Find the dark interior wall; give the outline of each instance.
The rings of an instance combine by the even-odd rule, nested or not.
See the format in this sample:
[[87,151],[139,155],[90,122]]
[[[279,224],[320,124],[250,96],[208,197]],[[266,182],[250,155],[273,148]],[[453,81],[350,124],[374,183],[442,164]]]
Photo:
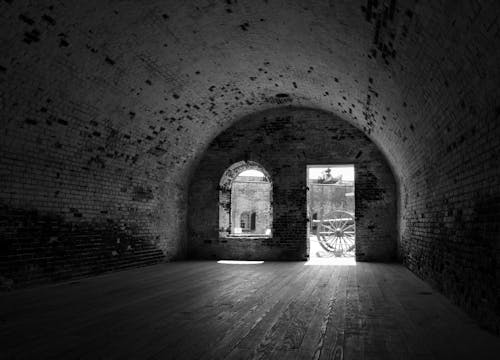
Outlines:
[[[425,130],[419,131],[420,143],[411,145],[415,150],[408,158],[408,169],[402,176],[400,206],[401,255],[403,262],[408,268],[476,317],[486,327],[500,333],[500,133],[500,111],[495,116],[486,105],[467,105],[456,108],[444,120],[436,119],[434,126],[442,130],[441,139],[429,141]],[[461,120],[456,120],[453,116],[459,116]]]
[[183,204],[186,200],[179,189],[168,189],[157,174],[148,172],[154,166],[136,168],[137,152],[125,146],[134,136],[112,125],[102,126],[84,114],[76,114],[62,106],[60,98],[57,105],[49,98],[42,98],[38,107],[26,114],[24,110],[4,112],[4,131],[1,142],[0,213],[0,273],[5,287],[51,280],[60,280],[133,266],[145,265],[179,256],[183,234],[175,232],[175,225],[182,217]]
[[[88,13],[76,3],[55,4],[44,2],[14,1],[0,4],[0,227],[0,288],[9,288],[50,281],[56,281],[183,257],[186,222],[187,185],[183,176],[188,152],[182,148],[175,150],[170,147],[182,137],[182,128],[176,123],[162,119],[149,123],[144,119],[154,117],[138,98],[145,87],[150,87],[152,74],[139,74],[131,68],[117,70],[117,57],[93,35],[113,32],[96,25],[98,11]],[[134,74],[136,81],[122,81],[125,74]],[[85,14],[90,15],[84,23],[76,24]],[[179,136],[166,141],[166,134]],[[191,144],[190,140],[183,140],[182,144]],[[102,2],[93,5],[107,5]]]
[[130,107],[117,108],[112,114],[104,115],[102,110],[104,95],[97,92],[91,99],[78,99],[78,90],[68,91],[62,82],[47,83],[47,78],[41,77],[48,69],[37,69],[35,63],[25,71],[17,69],[2,74],[0,156],[0,273],[3,287],[14,287],[32,283],[60,280],[182,257],[185,234],[186,185],[182,180],[182,155],[176,156],[174,151],[170,152],[171,159],[164,161],[166,146],[158,139],[166,128],[158,126],[145,131],[140,123],[134,122],[135,114]]
[[[307,250],[306,195],[306,166],[314,164],[356,164],[356,258],[361,261],[373,261],[392,260],[396,258],[396,188],[392,173],[379,150],[360,130],[331,114],[309,109],[296,109],[291,107],[274,109],[246,117],[217,137],[210,145],[193,176],[189,194],[189,230],[188,255],[192,258],[275,259],[300,260],[306,259]],[[250,160],[261,164],[270,174],[273,185],[273,221],[272,238],[258,239],[242,239],[219,237],[219,181],[228,167],[241,160]]]
[[[0,2],[0,132],[1,273],[8,283],[19,270],[15,281],[71,275],[79,262],[67,261],[66,244],[57,239],[80,239],[89,250],[81,258],[85,268],[110,269],[115,265],[101,267],[98,262],[113,263],[118,247],[115,232],[125,226],[142,245],[152,243],[169,258],[182,256],[186,225],[187,175],[213,139],[240,118],[272,107],[289,105],[323,109],[355,125],[377,144],[392,166],[399,183],[400,254],[406,266],[491,327],[498,329],[500,309],[500,242],[499,216],[500,90],[500,7],[497,0],[418,1],[314,0],[236,1],[189,1],[160,0],[136,1],[68,0],[63,2],[17,0]],[[43,270],[56,262],[61,270]],[[87,245],[86,234],[99,246]]]

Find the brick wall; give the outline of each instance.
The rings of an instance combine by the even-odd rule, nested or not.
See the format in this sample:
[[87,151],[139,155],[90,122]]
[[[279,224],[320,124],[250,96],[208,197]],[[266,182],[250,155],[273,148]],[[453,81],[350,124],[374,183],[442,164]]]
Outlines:
[[[458,1],[452,5],[444,2],[426,3],[418,2],[413,9],[401,18],[409,19],[408,38],[397,41],[395,47],[398,54],[393,62],[389,61],[388,68],[398,73],[395,77],[401,85],[390,97],[387,93],[377,100],[392,107],[401,106],[390,132],[383,122],[388,117],[374,114],[375,124],[373,135],[389,153],[388,157],[396,170],[400,181],[400,252],[403,263],[412,271],[480,321],[481,325],[500,335],[500,124],[499,89],[500,67],[496,66],[500,61],[499,3],[494,1]],[[387,88],[375,77],[371,86],[377,94]]]
[[[0,188],[0,271],[3,287],[14,287],[27,284],[66,279],[73,277],[89,275],[122,268],[149,264],[178,256],[180,245],[176,242],[165,242],[169,235],[169,227],[177,221],[177,216],[182,213],[182,206],[177,206],[176,212],[168,210],[174,200],[161,193],[163,184],[157,179],[140,176],[133,171],[127,158],[110,150],[110,137],[114,136],[119,141],[123,141],[123,133],[113,133],[112,129],[101,131],[101,136],[92,135],[93,128],[89,124],[83,125],[76,118],[60,117],[62,124],[49,120],[53,115],[43,113],[33,117],[33,124],[22,121],[12,121],[7,140],[9,147],[2,146]],[[84,132],[90,144],[80,148],[74,143],[73,133]],[[176,201],[183,202],[182,196]]]
[[[396,203],[395,182],[390,169],[375,145],[358,129],[330,114],[308,109],[280,108],[249,116],[219,135],[209,147],[194,174],[189,193],[189,232],[188,253],[191,258],[210,258],[304,260],[307,256],[306,189],[306,164],[356,164],[356,258],[361,261],[365,260],[382,261],[396,259]],[[235,163],[246,159],[261,164],[270,174],[273,186],[273,221],[272,238],[260,239],[251,238],[247,239],[218,237],[219,182],[226,169]]]
[[[390,163],[398,180],[400,257],[410,269],[491,328],[500,333],[500,245],[499,212],[500,86],[500,8],[497,0],[469,1],[307,1],[265,2],[133,1],[69,0],[57,3],[50,1],[7,0],[0,2],[0,202],[2,218],[1,267],[17,274],[1,272],[7,283],[52,278],[53,271],[37,264],[55,258],[47,244],[56,245],[59,231],[38,230],[45,224],[58,223],[74,239],[79,231],[101,240],[122,227],[142,244],[152,243],[169,258],[182,256],[186,225],[187,181],[212,140],[241,118],[273,107],[302,106],[326,110],[352,123],[377,144]],[[279,166],[277,194],[294,186],[285,179],[297,170]],[[211,218],[198,217],[201,229],[208,229],[206,242],[214,241]],[[275,152],[298,140],[285,135],[281,144],[266,143]],[[114,237],[102,251],[111,260],[118,240]],[[266,248],[274,257],[283,254],[275,240]],[[364,202],[380,201],[367,185]],[[224,167],[246,155],[236,154],[230,159],[223,153]],[[69,261],[60,272],[71,277],[73,267]],[[367,206],[359,213],[374,219],[375,214]],[[201,208],[217,202],[198,198]],[[284,199],[276,210],[283,213],[288,204]],[[274,224],[288,224],[283,214]],[[206,186],[215,186],[212,179],[205,179]],[[93,259],[84,256],[90,270]],[[202,241],[202,231],[194,241]],[[312,150],[320,143],[311,141]]]
[[[412,152],[408,154],[408,170],[403,173],[401,184],[400,230],[401,234],[400,246],[402,262],[411,270],[468,312],[480,320],[482,325],[496,333],[500,333],[500,170],[500,121],[486,110],[481,117],[468,112],[462,114],[461,126],[450,117],[442,122],[443,132],[433,144],[426,141],[411,144]],[[431,129],[419,130],[418,135],[424,137]]]
[[97,109],[82,103],[76,104],[64,95],[56,99],[46,92],[37,97],[31,97],[27,86],[12,80],[2,90],[2,131],[0,145],[0,274],[3,287],[14,287],[27,284],[66,279],[78,276],[84,276],[131,266],[139,266],[182,256],[183,224],[186,199],[184,185],[163,174],[160,154],[150,150],[158,149],[153,138],[148,145],[142,146],[149,134],[123,127],[120,121],[125,114],[118,115],[115,120],[104,120]]
[[[183,128],[171,121],[165,121],[159,114],[147,125],[142,120],[151,112],[138,101],[139,93],[150,87],[152,75],[139,76],[117,62],[118,54],[102,44],[94,34],[103,33],[95,23],[82,25],[84,9],[77,10],[78,3],[57,5],[47,2],[3,1],[0,5],[0,288],[10,288],[51,281],[57,281],[182,257],[185,232],[186,188],[184,177],[186,159],[190,154],[184,149],[168,151],[171,142],[180,141],[188,146],[192,142],[183,139]],[[176,134],[177,140],[165,141],[165,133]],[[133,73],[136,79],[131,82],[123,78]]]

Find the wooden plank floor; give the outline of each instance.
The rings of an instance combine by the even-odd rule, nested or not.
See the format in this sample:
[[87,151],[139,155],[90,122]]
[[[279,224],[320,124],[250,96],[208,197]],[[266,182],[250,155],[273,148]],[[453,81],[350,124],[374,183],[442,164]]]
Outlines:
[[500,338],[483,331],[462,312],[403,267],[395,264],[359,263],[355,266],[305,266],[303,262],[268,262],[258,265],[225,265],[214,262],[179,262],[158,265],[60,284],[0,294],[0,358],[5,359],[327,359],[493,359],[500,354]]

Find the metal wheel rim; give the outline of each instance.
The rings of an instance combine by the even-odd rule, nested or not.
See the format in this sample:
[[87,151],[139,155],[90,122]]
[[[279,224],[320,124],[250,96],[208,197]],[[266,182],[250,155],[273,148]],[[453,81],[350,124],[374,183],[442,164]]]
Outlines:
[[321,246],[327,251],[331,252],[337,256],[341,256],[347,252],[354,250],[355,242],[355,226],[352,215],[346,212],[337,212],[331,217],[320,222],[317,231],[317,235]]

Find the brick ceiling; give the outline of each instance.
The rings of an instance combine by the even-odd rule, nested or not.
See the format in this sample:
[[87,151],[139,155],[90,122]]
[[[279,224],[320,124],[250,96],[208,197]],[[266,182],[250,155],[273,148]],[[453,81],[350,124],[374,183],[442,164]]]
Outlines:
[[[330,111],[363,130],[385,153],[399,178],[409,176],[418,169],[446,158],[433,156],[478,131],[477,122],[490,122],[498,116],[499,40],[500,28],[495,1],[474,2],[364,1],[149,1],[4,1],[1,5],[2,23],[6,25],[0,36],[2,45],[0,77],[12,85],[3,99],[3,105],[10,109],[22,102],[29,107],[35,117],[47,111],[71,116],[88,130],[97,123],[95,133],[103,136],[111,131],[121,135],[108,147],[117,153],[125,150],[134,160],[134,166],[157,161],[157,170],[180,176],[216,135],[245,115],[278,106],[305,106]],[[88,140],[74,141],[74,147],[84,147]]]

